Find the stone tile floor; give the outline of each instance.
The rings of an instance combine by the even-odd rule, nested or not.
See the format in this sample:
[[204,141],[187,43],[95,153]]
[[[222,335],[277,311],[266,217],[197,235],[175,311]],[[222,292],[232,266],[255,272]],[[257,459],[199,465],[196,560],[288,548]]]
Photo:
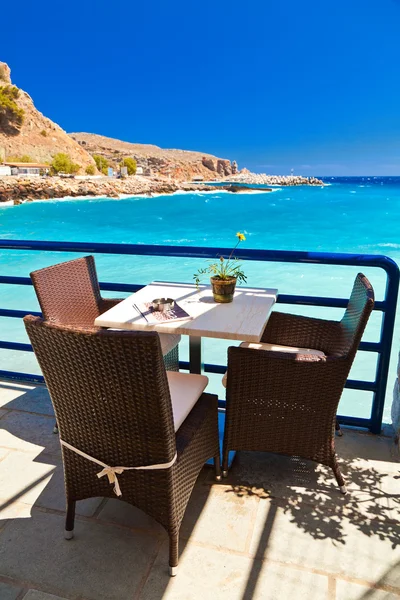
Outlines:
[[344,498],[339,492],[329,470],[302,460],[274,455],[242,453],[238,455],[227,479],[217,485],[211,469],[204,468],[196,484],[181,530],[181,558],[177,577],[171,580],[167,573],[167,536],[161,527],[141,512],[117,500],[93,499],[79,503],[74,539],[66,542],[63,537],[64,519],[63,479],[58,437],[52,433],[54,422],[51,405],[45,388],[0,382],[0,600],[156,600],[162,598],[169,600],[213,599],[246,600],[254,599],[273,600],[388,600],[400,597],[400,463],[391,438],[347,430],[342,438],[337,438],[337,448],[350,493]]

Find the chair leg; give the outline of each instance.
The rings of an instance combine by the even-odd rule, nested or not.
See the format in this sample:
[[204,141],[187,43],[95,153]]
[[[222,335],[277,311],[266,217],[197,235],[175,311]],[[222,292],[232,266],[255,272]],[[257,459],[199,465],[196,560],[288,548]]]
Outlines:
[[341,473],[337,460],[336,456],[334,453],[332,464],[331,466],[338,484],[340,489],[340,492],[345,495],[347,493],[347,489],[345,483],[345,481]]
[[65,531],[64,535],[65,539],[69,540],[73,538],[74,534],[73,535],[74,525],[75,515],[75,511],[76,501],[67,501],[67,508],[65,526]]
[[171,577],[177,576],[177,571],[179,555],[179,531],[175,534],[169,534],[169,573]]
[[335,425],[335,430],[337,434],[339,437],[343,436],[343,431],[342,431],[339,423],[337,419],[336,418]]
[[214,457],[214,463],[215,477],[217,481],[221,481],[221,470],[220,455],[218,450],[218,454]]
[[59,433],[57,421],[56,421],[54,426],[53,431],[54,434],[58,434]]
[[222,475],[224,478],[228,476],[228,465],[229,449],[228,451],[225,447],[223,450],[222,473]]

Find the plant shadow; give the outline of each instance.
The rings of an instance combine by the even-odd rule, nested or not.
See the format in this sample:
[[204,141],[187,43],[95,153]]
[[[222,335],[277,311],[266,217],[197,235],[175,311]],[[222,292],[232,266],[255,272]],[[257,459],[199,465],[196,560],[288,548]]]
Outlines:
[[337,544],[346,544],[346,535],[345,521],[349,521],[361,532],[368,537],[376,536],[391,543],[393,549],[400,545],[398,522],[400,511],[400,465],[393,465],[393,472],[385,472],[384,468],[377,468],[378,461],[370,461],[360,457],[340,459],[340,468],[346,480],[348,492],[345,496],[341,494],[329,468],[298,457],[291,457],[266,453],[241,453],[238,457],[238,463],[223,484],[230,486],[225,492],[241,496],[256,496],[261,500],[274,500],[290,518],[292,523],[316,539],[324,539],[329,538]]

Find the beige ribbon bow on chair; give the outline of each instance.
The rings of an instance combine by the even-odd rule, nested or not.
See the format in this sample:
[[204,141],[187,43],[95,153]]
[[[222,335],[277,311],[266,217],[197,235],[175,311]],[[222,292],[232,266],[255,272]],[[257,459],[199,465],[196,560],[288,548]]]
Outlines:
[[122,474],[125,468],[121,467],[114,467],[106,466],[103,470],[96,474],[98,478],[100,478],[106,475],[110,484],[114,484],[113,492],[118,496],[121,496],[122,494],[118,481],[117,474]]
[[113,492],[118,496],[122,496],[121,490],[117,476],[117,474],[121,474],[126,470],[153,470],[170,468],[175,462],[177,458],[177,452],[170,462],[166,463],[134,467],[123,467],[119,466],[115,467],[110,466],[92,457],[64,441],[60,437],[60,443],[70,450],[96,464],[103,467],[102,471],[98,472],[96,477],[100,478],[106,475],[110,484],[114,484]]

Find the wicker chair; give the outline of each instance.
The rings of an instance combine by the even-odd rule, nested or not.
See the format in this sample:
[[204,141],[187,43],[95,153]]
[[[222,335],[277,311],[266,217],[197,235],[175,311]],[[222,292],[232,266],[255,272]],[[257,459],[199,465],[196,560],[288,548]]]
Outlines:
[[[94,319],[119,303],[121,299],[104,299],[101,295],[93,256],[87,256],[35,271],[30,274],[44,318],[64,324],[79,327],[94,327]],[[165,364],[168,370],[179,371],[179,360],[178,345],[181,338],[177,335],[161,334],[160,338]]]
[[[345,314],[340,322],[311,318],[276,312],[271,315],[261,340],[266,346],[258,345],[261,349],[253,349],[251,344],[228,348],[227,401],[223,456],[223,475],[227,474],[229,450],[264,451],[296,456],[315,461],[331,467],[342,492],[346,493],[345,483],[338,466],[335,450],[335,424],[337,407],[360,341],[374,304],[374,294],[372,286],[364,275],[358,273]],[[274,350],[271,344],[280,345]]]
[[28,316],[24,320],[26,329],[43,373],[52,401],[59,426],[63,457],[67,506],[65,538],[73,538],[75,507],[76,501],[93,497],[107,497],[118,498],[139,508],[159,522],[168,532],[170,540],[169,562],[171,575],[175,575],[178,562],[178,539],[181,522],[194,485],[200,471],[207,460],[213,457],[217,479],[221,479],[218,434],[218,396],[202,393],[208,381],[207,377],[166,371],[162,356],[159,338],[155,332],[137,332],[81,329],[52,323],[38,317]]

